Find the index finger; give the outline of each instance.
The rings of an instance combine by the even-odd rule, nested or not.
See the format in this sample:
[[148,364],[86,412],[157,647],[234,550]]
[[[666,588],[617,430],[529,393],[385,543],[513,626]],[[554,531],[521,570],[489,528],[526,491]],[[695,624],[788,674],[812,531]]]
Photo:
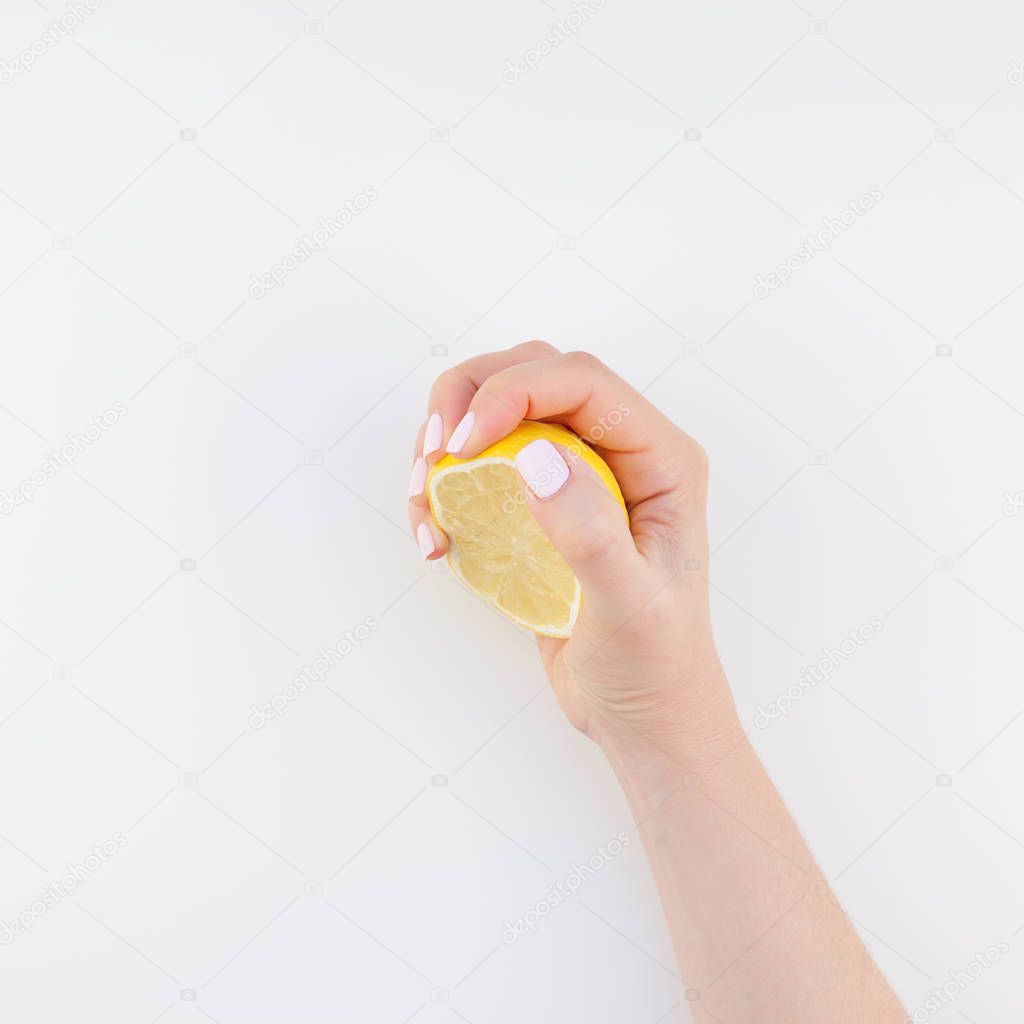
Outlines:
[[670,420],[633,387],[588,352],[572,352],[509,367],[487,378],[477,391],[462,424],[469,423],[468,432],[457,427],[448,451],[460,458],[471,458],[516,428],[520,421],[552,419],[567,425],[584,440],[603,451],[629,501],[640,501],[672,486],[686,469],[687,453],[692,446],[696,460],[700,449]]
[[[513,366],[544,359],[558,354],[558,349],[545,341],[531,340],[504,350],[479,355],[452,366],[435,380],[429,396],[428,409],[431,414],[438,413],[442,424],[441,434],[444,442],[449,446],[456,427],[462,419],[479,387],[489,378],[500,372]],[[446,450],[443,444],[436,458],[442,457]]]

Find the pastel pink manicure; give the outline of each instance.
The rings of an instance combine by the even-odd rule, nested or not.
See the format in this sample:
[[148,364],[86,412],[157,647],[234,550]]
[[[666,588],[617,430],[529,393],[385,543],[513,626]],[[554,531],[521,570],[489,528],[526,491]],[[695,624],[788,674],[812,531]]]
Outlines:
[[421,554],[424,559],[428,558],[435,550],[435,546],[432,533],[429,526],[425,523],[420,523],[416,532],[417,541]]
[[428,467],[424,458],[420,457],[415,460],[410,479],[408,494],[410,498],[420,495],[424,489],[427,475]]
[[468,440],[473,428],[475,420],[475,414],[472,410],[465,414],[456,427],[450,439],[446,449],[448,453],[456,454],[462,450]]
[[543,500],[551,497],[560,491],[569,480],[570,472],[568,465],[551,442],[540,438],[524,446],[514,458],[517,469],[529,488],[538,499]]
[[424,435],[423,452],[423,456],[427,457],[441,448],[443,436],[443,421],[441,415],[435,412],[429,417]]

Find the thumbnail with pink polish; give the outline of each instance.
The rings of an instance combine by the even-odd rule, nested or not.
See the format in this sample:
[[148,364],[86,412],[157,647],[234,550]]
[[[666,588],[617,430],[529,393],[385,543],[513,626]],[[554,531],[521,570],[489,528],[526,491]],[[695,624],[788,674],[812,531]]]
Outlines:
[[560,491],[569,480],[570,472],[568,465],[552,443],[544,439],[538,439],[523,447],[516,456],[515,461],[517,469],[529,488],[537,498],[543,500],[551,497]]

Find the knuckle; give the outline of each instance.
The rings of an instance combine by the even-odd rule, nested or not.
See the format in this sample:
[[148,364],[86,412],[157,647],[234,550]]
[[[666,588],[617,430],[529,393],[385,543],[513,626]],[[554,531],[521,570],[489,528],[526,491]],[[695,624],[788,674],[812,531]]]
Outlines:
[[566,354],[566,361],[572,368],[583,374],[594,374],[602,372],[606,369],[603,362],[591,353],[583,350],[576,350]]
[[475,391],[474,381],[461,363],[450,367],[436,377],[430,389],[428,404],[431,411],[435,410],[442,404],[465,402],[469,403]]
[[708,454],[705,448],[699,443],[691,438],[687,438],[687,446],[689,450],[689,457],[693,467],[693,472],[701,479],[707,479],[709,474],[710,462]]
[[570,563],[574,562],[587,563],[603,560],[612,554],[618,546],[620,540],[611,529],[591,527],[577,531],[563,543],[563,552]]
[[477,390],[472,403],[473,408],[479,410],[485,403],[502,402],[501,394],[508,390],[510,380],[507,370],[493,374],[482,382]]
[[675,442],[672,446],[673,462],[678,476],[698,481],[706,481],[709,475],[709,467],[710,463],[708,453],[702,445],[679,428],[675,428],[676,432]]
[[547,341],[539,339],[531,339],[520,344],[516,348],[524,355],[550,356],[558,354],[558,349]]
[[432,397],[443,391],[451,388],[451,387],[464,381],[466,377],[466,372],[458,366],[452,366],[441,373],[436,377],[432,389]]

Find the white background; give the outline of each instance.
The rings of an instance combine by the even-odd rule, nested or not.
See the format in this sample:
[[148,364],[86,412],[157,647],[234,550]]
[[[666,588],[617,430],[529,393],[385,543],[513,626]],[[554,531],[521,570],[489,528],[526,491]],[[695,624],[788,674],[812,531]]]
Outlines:
[[[935,1020],[1003,1023],[1024,1011],[1024,804],[1021,799],[1024,514],[1005,498],[1024,489],[1024,150],[1023,7],[1010,1],[612,0],[522,77],[502,73],[570,12],[563,0],[391,2],[368,0],[109,0],[0,90],[0,490],[15,491],[61,443],[119,401],[127,413],[0,523],[0,922],[28,909],[46,885],[119,830],[128,845],[0,952],[2,1017],[15,1021],[144,1022],[679,1022],[689,1015],[638,842],[514,946],[500,933],[630,820],[602,757],[560,719],[528,639],[460,589],[443,567],[424,568],[406,528],[405,487],[430,380],[454,361],[533,337],[598,353],[704,443],[711,456],[716,634],[746,723],[825,871],[909,1008],[999,938],[1011,949]],[[884,629],[780,720],[758,730],[754,715],[851,630],[877,614]],[[253,730],[249,711],[369,616],[378,629],[281,717]],[[873,185],[883,200],[764,300],[753,284]],[[261,299],[248,290],[325,217],[370,188],[380,198]],[[0,60],[13,61],[64,8],[30,0],[2,0]]]

